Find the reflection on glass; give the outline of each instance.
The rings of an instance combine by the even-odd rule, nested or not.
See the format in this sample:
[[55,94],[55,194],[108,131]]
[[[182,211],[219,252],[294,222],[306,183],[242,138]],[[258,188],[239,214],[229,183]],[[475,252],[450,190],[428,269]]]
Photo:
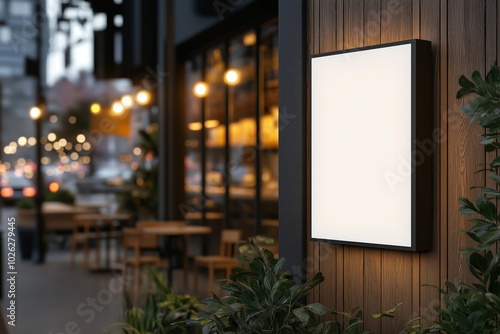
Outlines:
[[256,69],[256,32],[252,30],[233,38],[229,42],[229,68],[239,72],[239,84],[230,86],[228,103],[230,120],[229,130],[231,167],[230,172],[230,197],[229,210],[232,218],[231,223],[244,230],[244,235],[253,234],[255,219],[256,158],[256,120],[257,92]]
[[186,121],[187,125],[185,144],[185,157],[184,161],[185,169],[185,181],[186,191],[188,199],[188,203],[192,203],[196,195],[200,193],[201,189],[201,166],[202,162],[201,155],[201,124],[202,115],[201,114],[201,106],[200,99],[191,94],[193,85],[201,80],[202,70],[202,58],[199,56],[184,63],[185,83],[185,92],[187,92],[185,96]]
[[278,94],[278,35],[277,26],[274,22],[262,27],[259,49],[260,69],[261,77],[260,94],[262,101],[260,112],[261,176],[262,187],[260,196],[262,205],[261,210],[261,233],[278,240],[278,202],[275,200],[278,196],[278,145],[279,123]]
[[206,132],[205,138],[206,156],[205,166],[206,172],[206,189],[207,211],[214,212],[222,212],[224,205],[224,199],[222,195],[225,191],[224,183],[225,159],[225,151],[224,153],[226,127],[225,122],[226,117],[225,98],[225,92],[226,86],[224,82],[224,74],[226,67],[224,56],[224,45],[219,45],[208,50],[205,55],[206,59],[205,78],[209,93],[205,99],[205,119],[203,124]]

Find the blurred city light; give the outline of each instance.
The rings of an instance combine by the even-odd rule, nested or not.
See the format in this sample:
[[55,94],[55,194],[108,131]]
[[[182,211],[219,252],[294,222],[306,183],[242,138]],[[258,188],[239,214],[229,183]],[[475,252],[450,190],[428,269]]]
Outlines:
[[31,118],[31,119],[36,120],[40,118],[42,113],[40,108],[36,107],[32,107],[30,110],[29,114]]
[[90,110],[93,114],[97,114],[101,111],[101,107],[100,104],[96,103],[95,103],[91,105]]
[[149,92],[145,90],[140,90],[136,95],[136,100],[139,105],[145,105],[149,103],[151,97]]
[[22,192],[23,196],[28,197],[34,197],[36,194],[36,189],[33,187],[25,187]]

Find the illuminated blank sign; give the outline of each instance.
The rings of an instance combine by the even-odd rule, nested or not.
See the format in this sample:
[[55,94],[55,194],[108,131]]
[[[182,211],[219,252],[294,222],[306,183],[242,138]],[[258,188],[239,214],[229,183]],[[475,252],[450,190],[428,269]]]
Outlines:
[[419,251],[430,249],[432,240],[432,156],[434,145],[432,138],[431,67],[431,42],[419,40],[407,41],[312,56],[311,61],[311,238],[315,240],[326,240],[342,244]]

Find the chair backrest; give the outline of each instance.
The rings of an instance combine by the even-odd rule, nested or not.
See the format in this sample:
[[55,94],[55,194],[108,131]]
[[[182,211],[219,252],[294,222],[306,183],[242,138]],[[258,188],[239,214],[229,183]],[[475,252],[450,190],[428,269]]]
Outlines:
[[233,256],[235,245],[241,242],[242,232],[241,230],[233,229],[225,229],[221,231],[220,250],[220,256]]

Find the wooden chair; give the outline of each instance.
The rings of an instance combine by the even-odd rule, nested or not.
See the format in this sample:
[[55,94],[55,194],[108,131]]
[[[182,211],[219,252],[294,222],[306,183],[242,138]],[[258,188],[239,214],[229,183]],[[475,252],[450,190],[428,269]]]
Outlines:
[[[124,268],[123,268],[125,275],[130,267],[135,268],[135,292],[138,292],[141,285],[142,268],[145,266],[152,266],[161,267],[162,261],[159,252],[158,236],[151,234],[145,234],[141,232],[141,229],[148,227],[162,226],[164,223],[152,221],[138,221],[135,228],[123,228]],[[133,255],[131,256],[127,253],[132,250]],[[146,250],[149,254],[143,254]]]
[[197,293],[198,283],[198,271],[200,267],[204,267],[208,269],[208,281],[209,293],[213,291],[214,287],[214,274],[217,269],[226,269],[226,277],[228,277],[233,269],[238,266],[238,261],[235,255],[235,246],[241,242],[242,232],[241,230],[236,230],[224,229],[221,233],[220,251],[219,255],[205,256],[196,256],[194,260],[194,292]]
[[88,267],[88,260],[90,244],[91,239],[96,239],[96,258],[100,252],[100,239],[96,233],[90,231],[95,228],[96,222],[88,220],[74,220],[73,225],[72,235],[71,250],[71,256],[70,261],[72,265],[74,263],[77,247],[81,243],[84,247],[83,260],[84,266]]
[[[95,241],[95,256],[96,266],[100,266],[100,255],[101,257],[100,244],[102,239],[107,237],[117,239],[117,240],[121,238],[121,234],[117,232],[114,224],[109,224],[109,231],[103,231],[97,226],[97,222],[95,220],[79,219],[77,215],[73,222],[72,238],[71,249],[71,257],[70,261],[73,265],[78,244],[84,245],[83,263],[87,268],[89,265],[88,261],[90,246],[90,242],[93,238]],[[109,254],[105,255],[109,257]]]

